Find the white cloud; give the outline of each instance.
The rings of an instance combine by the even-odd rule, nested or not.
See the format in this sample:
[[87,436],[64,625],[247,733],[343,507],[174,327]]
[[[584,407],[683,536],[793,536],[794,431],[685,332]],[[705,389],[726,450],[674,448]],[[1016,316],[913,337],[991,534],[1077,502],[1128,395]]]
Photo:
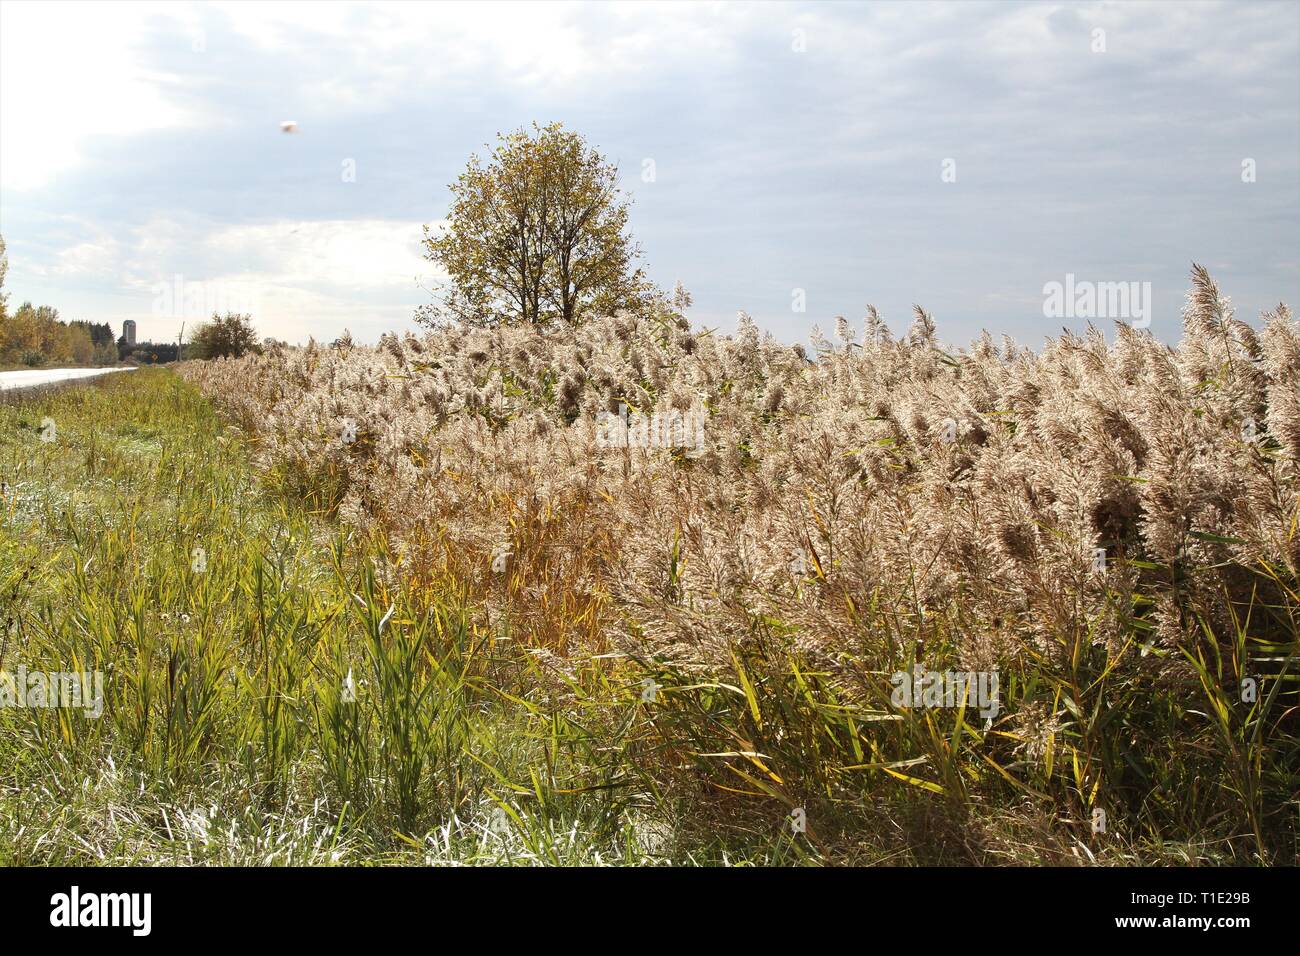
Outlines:
[[101,278],[115,275],[119,251],[117,242],[107,239],[94,242],[82,242],[62,250],[57,254],[54,268],[50,271],[56,276]]
[[[332,110],[372,111],[385,109],[423,84],[454,82],[488,70],[498,82],[519,88],[596,95],[654,80],[677,63],[726,63],[734,54],[738,37],[730,31],[754,17],[748,8],[666,4],[596,7],[580,4],[499,3],[397,4],[222,3],[213,5],[91,2],[53,3],[10,0],[0,5],[0,185],[17,191],[41,188],[84,160],[87,140],[102,136],[124,137],[147,131],[227,124],[219,102],[187,99],[183,107],[168,91],[183,88],[197,80],[230,82],[231,75],[208,72],[232,34],[252,43],[253,58],[291,56],[305,68],[276,94],[282,105],[329,103]],[[321,39],[345,40],[349,56],[320,59],[311,55]],[[169,70],[147,61],[159,38],[176,42]]]
[[282,221],[265,224],[229,226],[218,231],[203,243],[202,252],[225,262],[248,261],[258,264],[256,274],[271,282],[286,285],[317,285],[359,290],[412,288],[415,276],[427,274],[429,263],[421,257],[421,224],[386,220],[336,220],[332,221]]
[[422,224],[399,220],[304,220],[225,226],[197,220],[155,219],[115,239],[77,220],[67,220],[91,237],[53,251],[49,266],[26,262],[17,274],[25,287],[37,282],[68,290],[97,290],[121,303],[111,314],[97,313],[96,321],[136,319],[142,339],[173,339],[182,321],[191,326],[216,311],[251,312],[260,333],[294,341],[333,338],[344,328],[371,339],[390,329],[410,326],[415,307],[430,300],[427,290],[444,275],[422,256]]
[[42,3],[8,2],[0,5],[0,115],[4,123],[0,139],[0,186],[9,189],[35,189],[48,183],[81,160],[81,145],[87,138],[102,135],[124,136],[143,131],[185,126],[196,121],[165,98],[152,75],[138,63],[131,47],[149,18],[173,16],[173,8],[150,5],[121,6],[104,3]]

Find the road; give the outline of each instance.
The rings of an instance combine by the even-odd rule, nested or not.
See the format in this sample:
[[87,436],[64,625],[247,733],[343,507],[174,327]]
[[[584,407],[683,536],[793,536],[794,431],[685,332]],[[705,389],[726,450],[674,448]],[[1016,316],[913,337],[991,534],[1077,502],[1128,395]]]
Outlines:
[[132,371],[132,368],[65,368],[61,369],[37,369],[0,372],[0,391],[24,388],[84,378],[92,377],[115,372]]

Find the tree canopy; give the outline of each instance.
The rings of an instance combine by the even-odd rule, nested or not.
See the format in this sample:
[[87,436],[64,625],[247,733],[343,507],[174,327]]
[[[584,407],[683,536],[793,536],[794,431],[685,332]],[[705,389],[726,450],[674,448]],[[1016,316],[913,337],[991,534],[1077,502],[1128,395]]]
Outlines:
[[184,351],[185,358],[204,359],[227,357],[239,357],[249,352],[260,351],[257,334],[252,324],[251,316],[232,313],[221,316],[214,313],[211,320],[199,326],[194,332]]
[[452,199],[445,228],[437,232],[425,226],[426,257],[446,270],[449,280],[436,303],[419,311],[418,318],[428,323],[449,318],[481,325],[501,322],[530,324],[577,323],[591,315],[644,307],[658,294],[636,263],[641,253],[627,231],[629,202],[618,189],[618,169],[579,135],[553,123],[502,135],[487,164],[473,154],[464,173],[450,187]]

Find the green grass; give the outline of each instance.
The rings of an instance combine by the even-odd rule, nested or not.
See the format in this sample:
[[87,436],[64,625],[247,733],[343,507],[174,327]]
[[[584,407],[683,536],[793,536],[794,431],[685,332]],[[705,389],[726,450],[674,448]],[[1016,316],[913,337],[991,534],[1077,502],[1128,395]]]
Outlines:
[[[148,369],[0,402],[0,667],[104,672],[105,708],[98,720],[71,709],[0,708],[0,864],[650,864],[1294,862],[1297,805],[1294,691],[1243,706],[1231,696],[1233,660],[1262,652],[1294,659],[1295,641],[1258,645],[1249,625],[1185,651],[1202,686],[1168,690],[1115,676],[1086,633],[1002,676],[1006,713],[1043,700],[1074,715],[1040,751],[1028,751],[1006,719],[987,727],[963,710],[898,711],[885,693],[847,696],[839,684],[807,668],[778,622],[756,619],[754,640],[736,649],[732,671],[707,681],[653,661],[552,657],[519,649],[451,592],[412,591],[379,535],[344,530],[258,479],[242,438],[190,387],[165,370]],[[878,678],[909,665],[918,634],[880,603],[861,611],[861,670]],[[959,626],[959,609],[925,624],[930,659],[941,660]],[[1091,813],[1106,809],[1107,832],[1093,833]],[[43,419],[55,420],[57,440],[40,440]],[[653,701],[641,699],[647,675],[661,688]],[[806,834],[789,827],[792,810],[807,816]],[[1291,604],[1273,617],[1294,622]]]
[[[0,471],[4,485],[0,565],[5,670],[103,671],[106,703],[98,720],[72,709],[0,708],[0,864],[646,863],[670,859],[655,825],[636,826],[653,804],[607,736],[596,740],[577,721],[559,714],[574,698],[567,683],[540,674],[533,657],[499,649],[449,597],[406,592],[381,543],[345,533],[264,490],[249,467],[247,449],[195,392],[165,370],[146,371],[19,397],[0,405]],[[628,727],[637,701],[632,688],[604,702]],[[45,418],[56,421],[56,441],[40,441]],[[349,672],[355,700],[344,699]]]

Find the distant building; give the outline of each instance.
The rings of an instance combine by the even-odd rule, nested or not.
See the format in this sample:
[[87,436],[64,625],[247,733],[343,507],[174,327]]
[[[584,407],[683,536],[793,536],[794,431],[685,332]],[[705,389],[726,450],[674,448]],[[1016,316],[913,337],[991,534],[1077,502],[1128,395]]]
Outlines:
[[136,343],[136,321],[127,319],[123,323],[123,337],[127,346],[134,346]]

